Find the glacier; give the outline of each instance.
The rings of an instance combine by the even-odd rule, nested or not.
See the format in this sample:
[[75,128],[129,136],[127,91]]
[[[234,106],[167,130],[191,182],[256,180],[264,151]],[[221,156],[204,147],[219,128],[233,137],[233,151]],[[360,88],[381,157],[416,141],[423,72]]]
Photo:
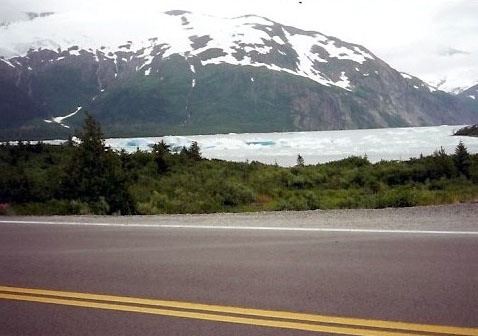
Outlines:
[[372,162],[378,162],[382,160],[405,160],[422,155],[431,155],[442,147],[451,155],[460,141],[464,143],[470,153],[478,153],[478,138],[458,136],[452,136],[453,133],[464,126],[460,125],[448,126],[416,127],[349,130],[302,132],[223,134],[205,135],[149,137],[145,138],[114,138],[106,139],[105,144],[115,150],[124,150],[128,152],[139,150],[150,151],[153,144],[163,141],[171,146],[172,150],[178,150],[183,147],[189,147],[194,141],[198,143],[203,157],[210,159],[219,159],[238,162],[255,161],[289,167],[295,165],[299,154],[304,158],[305,164],[309,165],[339,160],[352,156],[366,156]]

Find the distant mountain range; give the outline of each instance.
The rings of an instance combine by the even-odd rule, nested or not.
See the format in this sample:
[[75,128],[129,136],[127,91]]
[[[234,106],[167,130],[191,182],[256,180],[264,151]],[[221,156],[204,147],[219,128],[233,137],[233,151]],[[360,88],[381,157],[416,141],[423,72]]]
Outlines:
[[[126,22],[104,22],[88,18],[74,20],[66,14],[31,15],[31,20],[0,26],[0,139],[42,139],[66,136],[81,125],[83,114],[86,110],[101,122],[107,136],[158,136],[168,134],[194,134],[242,132],[304,131],[317,130],[437,125],[444,124],[469,124],[478,122],[478,87],[473,87],[456,96],[437,90],[414,76],[396,71],[365,48],[333,37],[280,24],[259,16],[247,16],[229,19],[217,18],[180,11],[158,14],[156,24],[142,27],[125,27]],[[127,35],[132,30],[134,36]]]

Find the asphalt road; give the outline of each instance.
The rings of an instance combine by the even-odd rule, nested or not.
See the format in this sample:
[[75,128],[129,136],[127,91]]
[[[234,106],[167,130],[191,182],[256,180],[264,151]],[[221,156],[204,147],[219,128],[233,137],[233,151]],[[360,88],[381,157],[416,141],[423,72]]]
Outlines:
[[[334,334],[257,325],[253,323],[222,322],[189,316],[181,317],[152,313],[124,311],[114,308],[126,297],[163,300],[184,303],[218,305],[219,311],[232,307],[313,314],[334,318],[339,317],[358,319],[394,321],[428,325],[440,325],[474,328],[469,334],[478,336],[478,205],[471,205],[401,210],[249,214],[243,215],[128,217],[82,217],[0,218],[0,287],[0,335],[317,335]],[[105,309],[83,306],[48,302],[68,292],[109,295],[110,308]],[[26,289],[55,290],[55,294],[23,293]],[[188,310],[199,309],[209,317],[210,308],[192,306]],[[31,302],[38,296],[48,303]],[[11,287],[20,288],[18,293],[4,293],[13,291]],[[421,334],[409,333],[407,324],[403,334]],[[138,303],[142,310],[147,303]],[[233,313],[223,313],[229,318]]]

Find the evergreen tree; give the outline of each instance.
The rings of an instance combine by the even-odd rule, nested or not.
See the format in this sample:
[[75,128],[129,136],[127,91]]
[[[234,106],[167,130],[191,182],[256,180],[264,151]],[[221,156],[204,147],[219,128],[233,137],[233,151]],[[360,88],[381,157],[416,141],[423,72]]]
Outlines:
[[189,161],[199,161],[202,159],[200,151],[200,147],[196,141],[193,141],[190,147],[188,148],[184,147],[181,149],[180,156],[187,159]]
[[197,142],[195,141],[193,141],[188,151],[188,157],[194,161],[200,161],[202,157],[201,158],[200,148]]
[[296,166],[301,167],[303,167],[305,163],[304,158],[299,154],[298,154],[296,162]]
[[453,159],[455,166],[459,173],[463,174],[465,177],[469,178],[470,176],[470,172],[471,160],[470,155],[462,141],[460,141],[455,150],[455,155],[454,153]]
[[134,212],[134,206],[130,195],[127,189],[126,176],[123,170],[119,156],[114,154],[110,149],[105,146],[103,136],[100,125],[91,115],[87,114],[82,131],[77,134],[80,143],[74,147],[64,180],[64,197],[70,199],[78,199],[89,204],[94,213],[116,213],[129,214]]
[[429,161],[430,161],[427,166],[428,170],[428,178],[434,179],[447,178],[451,178],[456,175],[456,170],[452,158],[446,154],[445,149],[441,146],[440,150],[434,152]]
[[162,140],[162,141],[158,143],[153,145],[153,152],[155,163],[156,161],[157,169],[158,173],[164,173],[170,170],[170,163],[169,165],[168,160],[171,155],[170,150],[170,146],[168,145]]

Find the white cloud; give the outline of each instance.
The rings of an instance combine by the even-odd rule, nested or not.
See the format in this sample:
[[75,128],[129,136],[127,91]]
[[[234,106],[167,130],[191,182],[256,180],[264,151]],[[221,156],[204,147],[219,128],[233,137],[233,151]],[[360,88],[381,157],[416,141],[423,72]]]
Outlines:
[[182,9],[216,16],[229,17],[250,14],[260,15],[279,22],[305,29],[319,31],[325,34],[336,36],[347,41],[363,44],[372,48],[385,48],[428,35],[433,29],[433,17],[442,7],[449,7],[450,1],[444,0],[387,0],[305,0],[301,1],[293,0],[246,0],[230,2],[213,0],[91,0],[74,1],[54,0],[2,0],[3,4],[0,13],[0,18],[14,12],[17,14],[28,11],[67,11],[85,10],[91,12],[97,11],[105,15],[114,15],[125,13],[132,15],[150,15],[156,11],[166,11],[172,9]]
[[392,45],[388,48],[380,49],[380,56],[396,68],[413,74],[432,84],[436,84],[446,81],[440,88],[446,90],[452,90],[458,87],[468,87],[478,83],[478,1],[443,1],[440,6],[435,7],[433,13],[428,15],[428,24],[427,33],[396,45]]

